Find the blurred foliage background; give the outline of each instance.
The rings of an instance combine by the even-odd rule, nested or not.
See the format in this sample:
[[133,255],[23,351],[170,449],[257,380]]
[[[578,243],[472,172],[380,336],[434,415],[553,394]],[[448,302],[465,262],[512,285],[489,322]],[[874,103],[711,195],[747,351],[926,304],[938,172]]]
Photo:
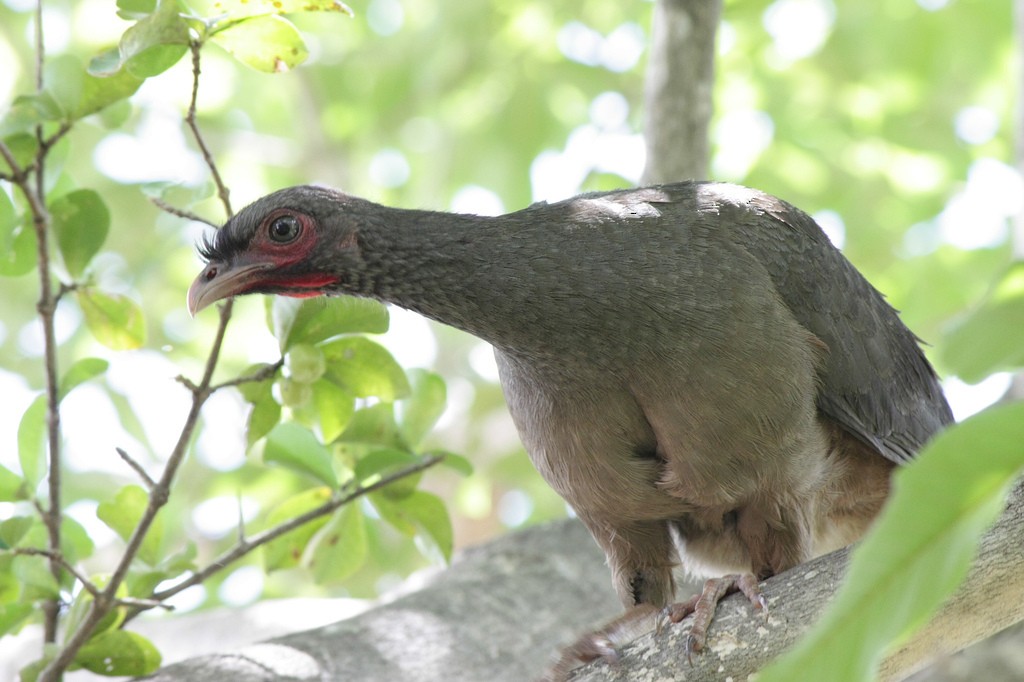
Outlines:
[[[1021,180],[1013,164],[1014,58],[1009,0],[727,0],[719,36],[711,177],[766,189],[813,214],[930,347],[960,417],[996,399],[1009,386],[1009,374],[969,373],[945,352],[951,333],[1011,262],[1011,217],[1021,210]],[[652,2],[533,0],[500,4],[431,0],[352,0],[353,18],[328,13],[294,16],[310,48],[309,62],[289,73],[270,75],[243,68],[213,45],[205,49],[198,116],[237,207],[273,189],[299,183],[322,183],[390,205],[484,213],[516,210],[534,201],[635,184],[643,167],[642,90]],[[188,399],[173,377],[198,374],[214,331],[215,315],[187,318],[184,292],[200,267],[193,246],[203,228],[158,211],[139,189],[143,182],[178,183],[182,197],[212,193],[206,171],[180,120],[192,86],[188,59],[145,84],[132,99],[78,124],[58,154],[79,186],[95,188],[112,208],[111,234],[94,270],[106,290],[124,293],[143,304],[148,334],[146,349],[116,354],[92,340],[71,300],[61,306],[58,321],[63,366],[86,354],[111,360],[106,389],[84,384],[64,401],[62,412],[70,473],[65,479],[70,512],[109,553],[115,551],[112,533],[95,520],[96,500],[109,492],[111,479],[135,480],[113,451],[123,446],[144,463],[163,460],[180,425]],[[449,405],[434,444],[468,456],[476,472],[466,479],[442,470],[429,472],[427,486],[450,502],[457,547],[478,543],[514,527],[563,516],[568,509],[531,468],[505,411],[489,349],[465,335],[395,310],[385,343],[405,367],[433,367],[448,380]],[[299,485],[292,474],[254,464],[244,453],[245,404],[229,391],[213,399],[169,506],[208,555],[233,541],[238,515],[256,517],[262,502]],[[15,470],[17,421],[42,383],[41,340],[35,315],[38,281],[34,274],[0,280],[0,462]],[[45,7],[47,57],[70,52],[85,61],[114,44],[129,24],[116,16],[114,0],[49,0]],[[265,596],[328,593],[294,570],[264,576],[255,567],[241,566],[179,598],[179,607],[246,602]],[[0,10],[0,104],[33,89],[32,15],[29,0],[1,0]],[[331,594],[370,596],[395,585],[427,562],[404,537],[373,527],[370,564]],[[222,370],[227,376],[278,357],[258,297],[238,301]],[[212,198],[198,207],[210,220],[224,219]]]

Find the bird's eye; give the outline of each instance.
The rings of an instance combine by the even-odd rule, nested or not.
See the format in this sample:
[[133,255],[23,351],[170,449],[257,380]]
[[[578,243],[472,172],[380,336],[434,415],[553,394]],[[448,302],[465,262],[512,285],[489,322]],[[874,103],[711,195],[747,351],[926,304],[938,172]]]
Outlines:
[[272,241],[279,243],[288,243],[295,240],[298,236],[300,231],[300,225],[299,221],[295,216],[289,215],[283,215],[273,220],[269,227],[269,236]]

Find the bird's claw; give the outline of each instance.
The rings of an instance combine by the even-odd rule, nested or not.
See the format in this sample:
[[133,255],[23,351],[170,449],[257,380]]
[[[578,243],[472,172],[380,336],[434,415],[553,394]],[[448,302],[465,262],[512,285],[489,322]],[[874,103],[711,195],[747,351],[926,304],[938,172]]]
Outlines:
[[658,622],[658,633],[665,619],[673,623],[678,623],[688,616],[693,615],[689,630],[684,637],[684,652],[688,661],[692,666],[692,656],[703,649],[707,640],[707,633],[719,601],[732,592],[741,591],[747,598],[755,609],[762,611],[767,619],[768,613],[768,603],[758,586],[757,578],[752,574],[742,574],[710,579],[705,582],[702,592],[685,601],[669,605],[662,610]]

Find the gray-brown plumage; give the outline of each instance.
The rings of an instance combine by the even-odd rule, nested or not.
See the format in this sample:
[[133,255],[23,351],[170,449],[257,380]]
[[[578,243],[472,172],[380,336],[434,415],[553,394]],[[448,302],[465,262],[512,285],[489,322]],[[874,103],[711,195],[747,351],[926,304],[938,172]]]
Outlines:
[[752,573],[762,579],[858,538],[885,501],[891,467],[907,461],[953,417],[916,339],[881,296],[833,246],[809,216],[770,195],[730,184],[684,183],[582,196],[493,218],[388,208],[323,188],[297,187],[273,193],[240,212],[202,250],[210,262],[188,293],[192,311],[229,295],[257,292],[297,295],[345,293],[378,298],[467,331],[493,344],[508,405],[530,457],[545,479],[569,502],[606,552],[616,588],[625,606],[666,606],[675,594],[671,568],[680,561],[696,574]]

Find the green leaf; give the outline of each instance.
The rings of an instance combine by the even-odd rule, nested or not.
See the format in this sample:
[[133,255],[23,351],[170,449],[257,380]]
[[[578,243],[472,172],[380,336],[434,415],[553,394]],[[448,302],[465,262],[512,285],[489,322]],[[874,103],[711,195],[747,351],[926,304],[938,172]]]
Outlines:
[[759,682],[780,682],[798,679],[828,679],[837,682],[871,680],[885,651],[925,623],[938,606],[955,590],[967,572],[980,536],[1004,508],[1005,497],[1024,466],[1024,402],[990,408],[941,434],[912,463],[896,471],[893,494],[871,532],[854,551],[846,580],[818,625],[797,646],[758,675]]
[[473,466],[469,459],[461,455],[452,452],[441,450],[432,450],[422,454],[425,456],[432,455],[441,455],[443,458],[439,465],[453,470],[465,476],[471,476],[474,470]]
[[92,71],[95,75],[104,76],[112,75],[115,71],[123,69],[136,78],[144,79],[161,73],[177,63],[188,50],[189,40],[188,24],[179,14],[177,0],[160,0],[154,12],[141,19],[123,34],[118,47],[120,58],[115,65],[108,59],[101,64],[93,63]]
[[[8,135],[4,138],[4,142],[8,147],[15,162],[20,168],[24,168],[29,164],[33,163],[38,150],[38,141],[33,133],[17,132]],[[13,170],[6,160],[6,157],[0,157],[0,171],[6,171]]]
[[91,556],[95,548],[93,541],[84,527],[78,521],[66,515],[62,518],[61,529],[61,550],[66,560],[73,564]]
[[255,402],[249,416],[246,439],[247,447],[251,447],[255,442],[264,437],[280,422],[282,412],[281,407],[273,398],[268,389],[266,396]]
[[956,375],[968,382],[975,383],[998,371],[1011,371],[1024,367],[1024,347],[1014,330],[1024,329],[1024,262],[1016,262],[1000,278],[982,304],[949,332],[942,348],[942,360]]
[[49,562],[45,557],[39,556],[18,555],[13,558],[11,566],[12,573],[22,587],[22,599],[27,601],[42,598],[55,598],[60,594],[56,579],[50,569]]
[[349,296],[299,299],[278,296],[270,300],[270,328],[281,344],[282,351],[286,351],[296,344],[316,344],[331,337],[349,333],[382,333],[388,330],[389,316],[386,306],[374,300]]
[[82,189],[66,194],[53,202],[50,209],[53,227],[66,268],[73,278],[80,278],[86,267],[102,246],[108,233],[110,222],[110,213],[105,203],[97,192],[87,189]]
[[96,76],[91,73],[87,73],[84,79],[81,98],[78,107],[73,113],[74,118],[82,118],[105,109],[109,112],[108,108],[115,104],[124,103],[119,112],[112,114],[103,121],[109,127],[114,127],[114,123],[119,120],[123,122],[131,112],[131,107],[124,101],[137,91],[145,79],[125,70],[106,76]]
[[358,504],[347,504],[335,512],[328,523],[315,534],[306,551],[306,562],[318,584],[341,581],[350,576],[365,563],[368,553],[368,543],[365,519]]
[[0,276],[21,276],[33,270],[37,263],[37,243],[35,233],[27,216],[18,216],[10,199],[5,192],[0,192]]
[[119,294],[108,294],[92,289],[77,289],[76,298],[82,310],[87,326],[98,341],[113,350],[128,350],[139,348],[146,341],[145,324],[141,308],[126,296]]
[[[379,449],[369,453],[359,459],[354,468],[354,474],[360,486],[365,486],[373,484],[386,475],[394,473],[402,469],[418,463],[421,459],[408,452],[395,449]],[[395,498],[404,497],[411,493],[417,486],[422,476],[422,471],[411,475],[403,477],[381,490],[382,494]]]
[[326,443],[332,442],[341,435],[350,422],[355,410],[355,396],[345,389],[327,380],[319,380],[312,384],[313,397],[312,405],[318,419],[323,439]]
[[[128,485],[121,488],[116,495],[114,500],[100,503],[96,512],[99,519],[118,534],[126,542],[132,535],[148,505],[149,497],[145,490],[136,485]],[[143,540],[137,556],[151,566],[157,565],[160,560],[160,552],[163,541],[163,527],[162,516],[157,515]]]
[[432,372],[421,369],[413,369],[408,372],[411,389],[410,395],[396,404],[401,433],[405,441],[410,447],[415,448],[433,427],[444,411],[446,403],[446,387],[442,377]]
[[0,465],[0,502],[7,502],[27,499],[28,495],[28,488],[25,479],[19,476],[4,466]]
[[82,358],[74,363],[67,371],[61,380],[59,391],[59,399],[63,400],[70,391],[85,382],[104,373],[109,366],[109,361],[98,358]]
[[47,471],[46,455],[47,449],[45,444],[46,434],[47,401],[45,395],[40,394],[25,411],[19,424],[17,439],[18,443],[19,462],[30,493],[35,490]]
[[5,550],[6,549],[19,546],[19,543],[38,520],[31,517],[19,516],[15,516],[0,522],[0,542]]
[[[450,518],[442,500],[433,494],[418,490],[407,496],[397,499],[375,493],[370,495],[371,502],[385,520],[401,532],[410,535],[414,532],[419,536],[428,539],[432,545],[440,554],[444,561],[450,561],[453,548],[453,533]],[[431,554],[429,546],[420,546],[422,552],[427,555]]]
[[311,475],[321,482],[334,489],[339,486],[333,466],[331,453],[309,430],[290,421],[278,425],[271,430],[266,439],[263,455],[265,461],[278,463],[294,471]]
[[151,642],[137,633],[124,630],[108,630],[93,637],[79,650],[74,659],[75,663],[92,672],[107,676],[137,676],[152,673],[161,665],[161,654]]
[[277,73],[289,70],[304,62],[308,57],[308,51],[296,27],[285,19],[278,16],[262,16],[245,20],[214,32],[212,40],[241,62],[254,69],[269,73]]
[[121,18],[128,20],[138,20],[144,18],[155,10],[157,6],[157,0],[117,0],[118,14]]
[[[0,120],[0,136],[5,137],[28,133],[44,122],[60,120],[61,116],[60,109],[50,93],[45,92],[28,95],[23,95],[16,98]],[[22,166],[27,159],[18,157],[18,161]],[[5,161],[0,160],[3,169],[9,168]]]
[[72,118],[71,114],[78,109],[82,98],[85,75],[85,70],[79,60],[72,55],[62,54],[47,60],[44,69],[44,82],[46,90],[50,94],[62,113],[62,118],[68,121]]
[[[267,543],[263,548],[264,567],[268,572],[279,569],[293,567],[298,565],[311,538],[317,530],[327,523],[329,517],[325,515],[309,522]],[[315,489],[305,491],[287,499],[277,506],[267,515],[267,528],[273,528],[277,526],[325,504],[331,500],[331,490],[325,487],[320,487]]]
[[379,403],[369,407],[363,408],[355,412],[345,430],[340,437],[341,441],[348,443],[358,443],[372,445],[375,450],[380,446],[404,450],[408,449],[400,434],[393,415],[393,406],[388,403]]
[[327,363],[326,376],[340,385],[348,389],[358,397],[376,397],[388,402],[407,396],[410,390],[409,383],[404,371],[387,350],[378,344],[363,337],[348,337],[326,342],[320,346]]
[[9,634],[17,632],[20,628],[37,609],[33,604],[21,602],[0,604],[0,637]]

